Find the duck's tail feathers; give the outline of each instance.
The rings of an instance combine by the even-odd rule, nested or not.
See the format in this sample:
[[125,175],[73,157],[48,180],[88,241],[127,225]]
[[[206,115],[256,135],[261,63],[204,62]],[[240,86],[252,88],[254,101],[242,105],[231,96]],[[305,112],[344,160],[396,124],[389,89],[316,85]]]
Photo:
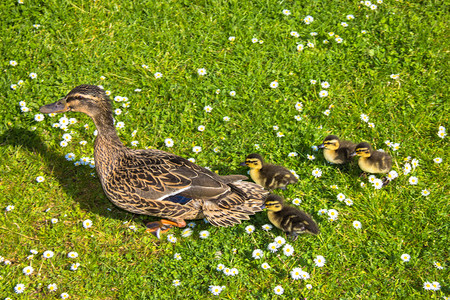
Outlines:
[[230,191],[228,194],[224,195],[219,199],[215,201],[208,201],[204,203],[203,212],[208,221],[215,226],[231,226],[236,224],[240,224],[242,220],[249,220],[249,216],[261,211],[268,193],[268,192],[258,185],[250,182],[241,181],[243,182],[234,182]]

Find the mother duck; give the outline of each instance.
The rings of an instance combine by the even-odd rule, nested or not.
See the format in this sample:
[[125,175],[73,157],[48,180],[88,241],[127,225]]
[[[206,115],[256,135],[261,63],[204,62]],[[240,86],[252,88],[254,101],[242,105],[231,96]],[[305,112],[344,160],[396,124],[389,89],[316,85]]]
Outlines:
[[124,146],[118,137],[114,123],[111,100],[100,87],[92,85],[80,85],[71,90],[65,97],[54,103],[43,106],[39,109],[43,113],[59,113],[72,111],[86,113],[93,121],[98,131],[94,146],[94,155],[96,170],[104,192],[113,204],[125,210],[133,213],[154,216],[167,219],[147,224],[148,230],[155,234],[167,230],[173,225],[179,227],[187,226],[185,220],[205,218],[214,226],[230,226],[249,219],[249,215],[261,211],[267,192],[257,185],[243,180],[248,178],[242,175],[220,176],[181,157],[164,151],[153,149],[130,149]]

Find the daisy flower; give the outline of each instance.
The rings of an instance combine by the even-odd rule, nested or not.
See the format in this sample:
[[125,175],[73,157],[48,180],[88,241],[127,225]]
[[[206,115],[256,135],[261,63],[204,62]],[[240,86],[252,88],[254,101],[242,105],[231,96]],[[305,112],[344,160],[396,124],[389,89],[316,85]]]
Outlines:
[[19,294],[24,292],[25,288],[25,285],[23,284],[18,284],[14,287],[15,293]]
[[439,282],[433,282],[431,283],[433,287],[432,290],[436,291],[440,290],[441,287]]
[[290,274],[292,278],[292,279],[297,280],[301,278],[301,275],[302,269],[297,267],[293,269],[292,269],[290,273]]
[[199,236],[201,239],[205,239],[209,237],[210,233],[208,232],[210,231],[204,230],[199,232]]
[[439,131],[437,135],[439,136],[437,137],[443,138],[441,139],[445,138],[446,134],[447,135],[445,131]]
[[271,251],[273,253],[277,252],[279,247],[277,243],[273,242],[271,243],[269,243],[267,247],[269,251]]
[[237,268],[233,268],[230,270],[231,276],[235,276],[239,274],[239,272]]
[[412,185],[417,185],[418,181],[418,178],[414,176],[411,176],[408,181],[410,181],[408,182]]
[[307,46],[307,47],[312,48],[316,47],[315,46],[314,43],[308,41]]
[[389,181],[390,179],[390,181],[398,177],[398,173],[394,170],[392,170],[388,173],[387,177]]
[[325,265],[326,261],[324,257],[320,255],[318,255],[314,260],[316,266],[319,267],[323,267]]
[[262,224],[262,229],[265,231],[269,231],[274,227],[270,224],[264,224],[263,226]]
[[270,87],[273,89],[277,88],[279,84],[278,83],[277,81],[274,81],[270,83]]
[[63,299],[68,299],[69,298],[69,294],[67,293],[63,293],[59,296]]
[[375,128],[375,124],[370,122],[368,122],[368,127],[371,128]]
[[137,141],[133,141],[132,140],[131,145],[135,147],[138,146],[139,142]]
[[278,248],[280,247],[286,243],[286,240],[282,237],[281,236],[277,236],[274,240],[274,242],[277,246]]
[[412,169],[410,163],[405,163],[404,167],[403,168],[403,174],[405,175],[409,174]]
[[54,256],[54,252],[49,250],[48,250],[44,252],[42,256],[44,257],[42,258],[46,258],[48,259],[53,257]]
[[233,40],[234,42],[236,38],[235,37],[235,36],[231,36],[227,39],[232,42]]
[[369,117],[365,114],[361,114],[360,117],[361,120],[367,123],[369,121]]
[[270,268],[270,265],[269,264],[265,262],[265,264],[264,262],[261,266],[262,269],[266,270]]
[[10,60],[9,64],[12,66],[17,66],[18,63],[16,61],[12,60]]
[[226,286],[213,286],[212,284],[209,288],[210,292],[214,295],[219,295],[225,287]]
[[182,258],[180,254],[181,253],[175,253],[174,255],[174,259],[177,260],[181,260]]
[[284,137],[285,135],[281,132],[277,132],[277,137]]
[[207,71],[206,73],[206,69],[202,68],[201,68],[197,70],[199,76],[203,76],[206,75]]
[[255,259],[260,259],[262,258],[264,254],[262,250],[258,249],[255,249],[252,253],[252,257]]
[[329,116],[329,115],[331,111],[328,109],[324,111],[323,114],[327,116]]
[[380,179],[374,179],[373,183],[372,184],[375,189],[381,189],[383,186],[383,181]]
[[351,20],[355,18],[354,16],[350,14],[351,15],[348,15],[346,16],[347,20]]
[[327,213],[331,221],[332,220],[336,220],[338,218],[338,214],[337,210],[333,209],[329,209]]
[[398,79],[399,79],[399,74],[392,74],[391,73],[390,78],[395,80]]
[[421,191],[422,196],[428,196],[430,193],[430,191],[426,189],[425,189]]
[[438,164],[442,163],[442,159],[443,158],[437,157],[433,159],[434,162]]
[[79,144],[83,146],[87,144],[87,141],[83,141],[85,140],[79,142]]
[[414,169],[419,166],[419,160],[415,158],[411,161],[411,164]]
[[337,43],[342,43],[343,41],[344,40],[340,37],[336,37],[335,40]]
[[308,153],[307,158],[309,160],[314,160],[315,158],[315,156],[313,155],[309,155]]
[[67,256],[70,258],[77,258],[78,257],[78,253],[76,252],[69,252]]
[[288,157],[294,157],[298,156],[298,153],[296,152],[290,152],[288,155]]
[[305,24],[309,25],[310,24],[314,21],[314,18],[312,16],[308,15],[304,18],[303,22],[304,20]]
[[251,225],[248,225],[245,229],[246,233],[249,234],[253,233],[255,230],[255,226]]
[[164,141],[166,147],[173,147],[174,143],[174,141],[170,138],[166,138]]
[[173,243],[175,244],[177,241],[177,239],[173,234],[169,234],[167,237],[168,242]]
[[353,224],[352,224],[355,229],[361,229],[361,222],[357,221],[353,221]]
[[317,168],[312,171],[312,175],[317,178],[322,176],[322,171],[319,169]]
[[163,74],[159,72],[158,72],[154,73],[155,80],[156,79],[158,79],[163,77]]
[[31,253],[35,255],[36,254],[38,254],[38,251],[34,249],[31,249],[30,252]]
[[289,16],[291,14],[290,10],[284,9],[282,12],[284,15]]
[[53,292],[57,290],[57,286],[54,282],[53,284],[49,284],[47,287],[50,292]]
[[343,193],[339,193],[337,196],[337,200],[342,202],[342,201],[346,199],[345,195]]
[[36,176],[36,181],[39,183],[43,182],[45,179],[43,176],[38,176],[37,178]]
[[232,272],[231,274],[231,268],[224,268],[223,273],[227,276],[231,276]]
[[210,106],[208,105],[204,107],[205,112],[209,113],[214,109]]
[[294,247],[289,244],[285,244],[287,245],[284,245],[283,250],[282,248],[284,255],[289,256],[291,256],[292,255],[294,251]]
[[27,276],[32,274],[34,270],[33,267],[29,266],[26,267],[22,269],[24,270],[22,270],[25,275],[27,275]]
[[434,262],[433,264],[436,268],[441,270],[444,269],[444,268],[441,263],[437,262]]
[[12,205],[8,205],[5,209],[7,212],[12,211],[14,208],[14,206]]
[[300,121],[302,120],[302,117],[300,115],[296,115],[294,116],[295,120]]
[[348,27],[348,24],[345,22],[341,22],[341,24],[340,22],[341,26],[345,28],[346,27]]
[[37,74],[35,73],[30,73],[29,76],[31,79],[36,79],[37,78]]
[[193,158],[188,158],[188,162],[189,161],[193,163],[195,163],[196,160]]
[[319,97],[322,98],[327,97],[328,96],[328,92],[325,90],[321,90],[319,93]]
[[348,206],[352,206],[353,205],[353,201],[351,199],[347,198],[344,200],[344,203]]
[[90,220],[88,219],[84,221],[83,222],[83,227],[86,229],[90,228],[93,224],[94,223]]
[[205,126],[203,125],[199,125],[201,126],[198,126],[197,130],[198,128],[198,131],[203,132],[205,130]]
[[44,115],[42,114],[36,114],[34,118],[36,120],[34,121],[40,122],[44,120]]
[[301,102],[297,102],[295,105],[295,109],[298,111],[302,111],[303,109],[303,103]]
[[223,264],[218,264],[216,270],[219,271],[223,271],[225,267]]
[[423,287],[425,290],[433,290],[433,287],[431,283],[429,282],[424,282]]
[[233,97],[236,96],[236,92],[234,91],[230,91],[229,95]]
[[184,229],[181,233],[182,237],[188,237],[192,235],[193,234],[193,230],[191,228],[188,228]]
[[321,84],[322,88],[326,89],[330,87],[330,84],[326,81],[325,81],[321,82]]
[[256,38],[252,38],[251,42],[252,40],[252,43],[258,43],[258,39]]
[[410,261],[410,257],[411,258],[409,254],[403,254],[402,253],[401,258],[404,262],[406,262]]
[[319,217],[320,215],[324,215],[328,213],[328,210],[326,209],[320,209],[318,212]]
[[230,121],[230,117],[226,116],[224,118],[223,116],[223,121],[227,122]]
[[377,9],[377,5],[373,4],[370,6],[371,11],[372,10],[376,10]]
[[301,279],[306,280],[310,278],[310,274],[305,271],[302,271],[300,275]]
[[52,218],[51,221],[52,224],[54,224],[58,223],[58,219],[56,218]]
[[282,286],[279,285],[274,288],[274,293],[277,295],[282,295],[284,292],[284,288],[283,290]]
[[176,287],[180,285],[181,283],[181,281],[179,280],[173,280],[172,285]]
[[199,146],[194,146],[192,149],[192,150],[194,153],[198,153],[202,151],[202,148]]
[[80,265],[80,263],[75,263],[71,265],[70,270],[75,271],[77,270]]
[[292,200],[292,204],[299,206],[301,203],[301,199],[297,198],[295,198]]
[[28,107],[22,106],[21,109],[21,111],[25,113],[29,111],[30,109]]

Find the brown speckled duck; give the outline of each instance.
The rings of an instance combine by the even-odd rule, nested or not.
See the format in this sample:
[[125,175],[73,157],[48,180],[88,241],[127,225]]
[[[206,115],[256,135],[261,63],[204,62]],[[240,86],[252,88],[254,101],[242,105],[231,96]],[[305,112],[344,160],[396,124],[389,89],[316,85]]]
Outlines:
[[152,149],[130,149],[124,146],[118,137],[114,123],[111,101],[102,89],[93,85],[80,85],[71,90],[65,97],[54,103],[43,106],[39,109],[43,113],[58,113],[72,111],[86,113],[93,121],[98,131],[94,147],[94,154],[96,170],[104,192],[113,204],[125,210],[133,213],[154,216],[167,219],[147,224],[152,233],[167,229],[173,225],[180,227],[186,226],[185,220],[205,218],[214,226],[229,226],[240,223],[255,213],[261,211],[267,194],[261,187],[253,183],[244,181],[248,177],[241,175],[220,176],[181,157],[164,151]]
[[253,153],[247,156],[244,162],[241,163],[242,166],[248,166],[250,169],[250,176],[254,182],[265,188],[269,190],[278,189],[286,189],[287,184],[295,184],[298,180],[293,173],[291,173],[286,167],[270,164],[266,164],[263,159],[261,155]]
[[327,161],[331,163],[338,164],[345,164],[351,162],[352,158],[351,155],[355,150],[356,144],[350,141],[341,140],[335,135],[328,135],[324,140],[322,144],[317,147],[320,148],[324,148],[324,156]]

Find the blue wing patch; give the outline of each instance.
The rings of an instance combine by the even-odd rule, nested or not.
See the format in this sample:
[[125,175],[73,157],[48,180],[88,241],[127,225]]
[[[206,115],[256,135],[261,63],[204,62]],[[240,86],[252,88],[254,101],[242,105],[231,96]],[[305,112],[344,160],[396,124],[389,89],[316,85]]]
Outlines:
[[180,204],[185,204],[192,200],[193,199],[182,196],[178,195],[174,195],[164,199],[164,201],[168,201]]

